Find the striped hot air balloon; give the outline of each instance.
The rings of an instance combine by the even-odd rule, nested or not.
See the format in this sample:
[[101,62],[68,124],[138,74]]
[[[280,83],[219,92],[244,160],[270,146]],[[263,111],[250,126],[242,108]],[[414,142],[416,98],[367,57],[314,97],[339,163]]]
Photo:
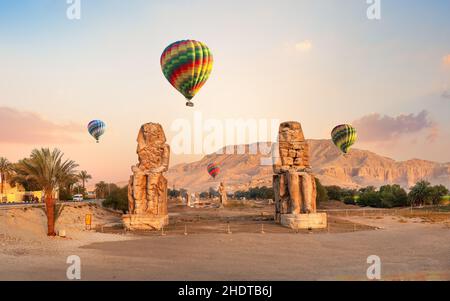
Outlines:
[[182,94],[183,94],[188,101],[186,105],[191,107],[195,105],[191,101],[192,99],[207,81],[211,73],[213,65],[213,56],[210,50],[204,43],[193,40],[183,40],[170,44],[164,51],[161,57],[161,67],[164,75],[171,84],[174,87]]
[[97,143],[99,143],[99,140],[101,136],[105,133],[106,129],[106,125],[103,121],[99,120],[92,120],[88,125],[88,130],[91,136],[93,136],[96,140]]
[[216,163],[212,163],[207,166],[207,171],[211,177],[212,176],[215,180],[216,176],[220,173],[220,168]]
[[332,132],[331,135],[333,143],[345,154],[347,154],[350,147],[356,142],[357,138],[357,133],[356,129],[352,126],[348,124],[343,124],[335,127]]

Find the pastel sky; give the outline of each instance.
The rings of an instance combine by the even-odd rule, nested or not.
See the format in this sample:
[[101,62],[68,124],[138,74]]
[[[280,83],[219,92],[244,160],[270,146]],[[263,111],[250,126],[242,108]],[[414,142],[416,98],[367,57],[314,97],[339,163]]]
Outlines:
[[[336,124],[351,123],[358,127],[361,139],[355,147],[366,149],[400,160],[415,158],[444,162],[450,161],[450,1],[381,0],[381,20],[368,20],[366,13],[368,6],[365,0],[331,1],[269,0],[243,0],[220,1],[210,0],[172,1],[140,0],[81,0],[81,20],[71,21],[66,16],[67,0],[0,0],[0,155],[14,161],[29,155],[32,149],[43,146],[58,147],[94,176],[93,182],[103,180],[115,182],[126,180],[137,158],[135,152],[137,131],[142,123],[159,121],[165,129],[169,142],[176,132],[170,130],[175,120],[186,119],[192,122],[195,111],[201,113],[205,119],[225,120],[230,118],[295,120],[301,122],[307,138],[329,138],[330,131]],[[215,63],[211,78],[195,98],[196,108],[185,108],[183,97],[169,85],[161,72],[159,60],[162,51],[170,43],[181,39],[195,39],[205,42],[214,53]],[[99,145],[86,132],[86,124],[93,119],[103,119],[108,125],[108,131]],[[172,155],[171,165],[201,157],[197,155]]]

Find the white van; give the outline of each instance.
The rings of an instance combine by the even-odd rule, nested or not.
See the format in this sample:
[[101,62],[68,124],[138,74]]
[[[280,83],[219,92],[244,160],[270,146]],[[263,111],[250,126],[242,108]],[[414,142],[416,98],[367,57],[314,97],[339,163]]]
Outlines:
[[84,200],[83,197],[83,195],[81,194],[77,194],[73,196],[73,201],[78,202],[80,202]]

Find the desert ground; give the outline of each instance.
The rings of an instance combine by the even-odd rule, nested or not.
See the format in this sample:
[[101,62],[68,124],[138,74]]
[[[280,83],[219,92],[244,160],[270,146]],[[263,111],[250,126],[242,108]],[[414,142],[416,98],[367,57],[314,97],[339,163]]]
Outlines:
[[[95,204],[78,204],[64,205],[57,221],[57,228],[66,232],[66,237],[49,238],[45,236],[46,220],[43,208],[0,209],[0,280],[66,280],[67,256],[76,255],[81,258],[82,280],[366,280],[367,256],[374,255],[380,256],[382,280],[450,280],[450,224],[449,213],[401,210],[362,210],[336,202],[322,203],[322,209],[329,210],[330,229],[298,232],[273,224],[273,206],[264,202],[247,202],[221,209],[205,206],[201,208],[188,208],[172,202],[169,207],[171,223],[164,231],[129,233],[120,228],[120,214],[100,207]],[[88,213],[93,215],[92,230],[85,230],[84,217]]]

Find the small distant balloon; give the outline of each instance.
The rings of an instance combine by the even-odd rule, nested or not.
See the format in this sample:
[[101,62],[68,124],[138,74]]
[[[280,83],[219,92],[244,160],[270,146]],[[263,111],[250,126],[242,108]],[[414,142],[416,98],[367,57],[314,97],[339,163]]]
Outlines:
[[207,81],[212,71],[213,65],[213,56],[209,48],[204,43],[193,40],[184,40],[171,43],[163,52],[160,61],[163,74],[173,87],[179,91],[187,100],[186,106],[193,107],[192,99]]
[[216,176],[220,173],[220,168],[216,163],[212,163],[207,166],[207,171],[211,177],[212,176],[215,180]]
[[106,129],[106,125],[103,121],[99,120],[92,120],[88,125],[88,130],[91,136],[95,138],[97,143],[99,143],[99,140],[101,136],[105,133]]
[[351,125],[347,124],[343,124],[335,127],[332,131],[331,135],[333,143],[345,154],[347,154],[349,150],[350,147],[356,142],[357,138],[357,132],[355,128]]

